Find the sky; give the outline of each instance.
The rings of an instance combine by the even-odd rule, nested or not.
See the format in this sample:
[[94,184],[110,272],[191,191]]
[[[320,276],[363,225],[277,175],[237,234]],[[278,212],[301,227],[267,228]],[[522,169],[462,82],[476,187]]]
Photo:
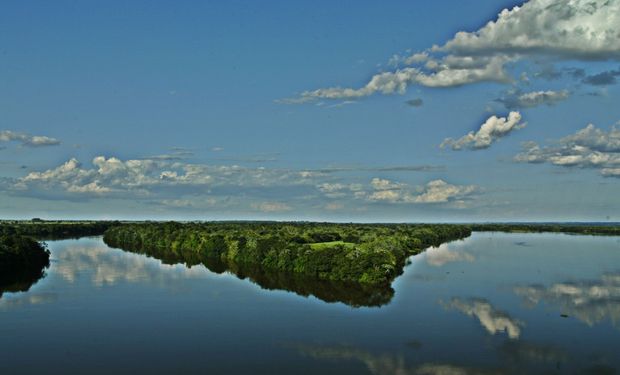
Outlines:
[[0,218],[210,220],[303,220],[373,222],[561,221],[620,221],[620,0],[440,1],[174,1],[58,1],[1,2],[0,7]]

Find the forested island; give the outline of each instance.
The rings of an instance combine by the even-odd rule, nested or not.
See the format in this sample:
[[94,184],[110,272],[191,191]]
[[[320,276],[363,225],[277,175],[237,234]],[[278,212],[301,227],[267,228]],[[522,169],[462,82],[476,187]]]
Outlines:
[[230,272],[241,278],[247,278],[266,289],[288,290],[301,295],[313,295],[328,302],[339,301],[354,306],[377,306],[389,303],[394,293],[390,283],[402,272],[408,257],[432,246],[467,237],[474,231],[529,232],[557,232],[594,235],[620,235],[620,225],[591,224],[523,223],[447,224],[354,224],[295,222],[139,222],[101,221],[45,221],[37,219],[28,221],[0,221],[0,290],[27,290],[31,284],[43,276],[45,268],[49,266],[49,253],[40,240],[72,238],[103,235],[105,244],[127,251],[148,255],[168,264],[182,263],[188,266],[203,265],[213,272]]
[[389,285],[396,276],[401,273],[407,257],[417,253],[430,246],[469,236],[471,232],[467,226],[459,225],[357,224],[311,223],[189,223],[185,224],[170,222],[114,226],[105,232],[104,241],[110,246],[151,255],[161,259],[174,258],[193,264],[199,259],[210,258],[223,262],[231,268],[239,266],[258,266],[266,270],[289,273],[309,278],[365,285]]

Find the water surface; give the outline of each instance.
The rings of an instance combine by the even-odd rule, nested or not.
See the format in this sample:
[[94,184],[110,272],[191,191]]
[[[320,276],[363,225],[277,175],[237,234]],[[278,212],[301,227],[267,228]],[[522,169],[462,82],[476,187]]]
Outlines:
[[99,237],[49,242],[53,262],[45,277],[24,292],[5,291],[0,298],[0,373],[138,373],[297,374],[386,374],[585,373],[614,373],[620,366],[620,238],[543,234],[474,233],[471,238],[443,245],[411,258],[411,263],[393,285],[394,295],[380,307],[358,307],[283,290],[266,290],[248,279],[242,280],[232,274],[211,272],[203,266],[166,265],[155,259],[107,247]]

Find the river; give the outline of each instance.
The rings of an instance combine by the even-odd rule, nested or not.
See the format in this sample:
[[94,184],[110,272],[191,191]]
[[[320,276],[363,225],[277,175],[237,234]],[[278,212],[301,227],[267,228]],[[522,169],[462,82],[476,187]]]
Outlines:
[[168,265],[152,258],[107,247],[99,237],[47,242],[53,257],[46,276],[23,292],[5,291],[0,298],[0,374],[90,373],[113,374],[158,373],[264,374],[366,374],[389,375],[424,374],[458,374],[615,373],[620,367],[620,238],[548,234],[474,233],[471,237],[433,248],[413,257],[392,286],[394,290],[381,306],[363,307],[279,289],[264,289],[249,278],[241,279],[229,272],[213,272],[203,266]]

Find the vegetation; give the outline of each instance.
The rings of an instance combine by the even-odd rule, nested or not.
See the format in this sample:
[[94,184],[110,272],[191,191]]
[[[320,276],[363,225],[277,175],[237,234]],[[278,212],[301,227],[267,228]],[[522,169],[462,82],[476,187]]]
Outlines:
[[75,238],[102,235],[108,229],[113,226],[120,225],[119,221],[45,221],[37,218],[27,221],[4,221],[0,222],[0,230],[9,230],[16,235],[33,237],[39,239],[52,239]]
[[10,227],[0,227],[0,297],[4,291],[27,291],[31,285],[43,276],[45,268],[49,266],[49,259],[50,253],[42,244],[29,237],[18,234]]
[[471,232],[467,226],[458,225],[355,224],[295,223],[252,222],[186,223],[156,223],[128,224],[111,228],[105,232],[104,240],[108,245],[131,251],[149,254],[160,259],[179,259],[189,264],[195,264],[206,258],[219,260],[230,269],[253,266],[271,272],[287,273],[310,279],[369,286],[388,285],[401,272],[407,257],[433,245],[468,236]]

